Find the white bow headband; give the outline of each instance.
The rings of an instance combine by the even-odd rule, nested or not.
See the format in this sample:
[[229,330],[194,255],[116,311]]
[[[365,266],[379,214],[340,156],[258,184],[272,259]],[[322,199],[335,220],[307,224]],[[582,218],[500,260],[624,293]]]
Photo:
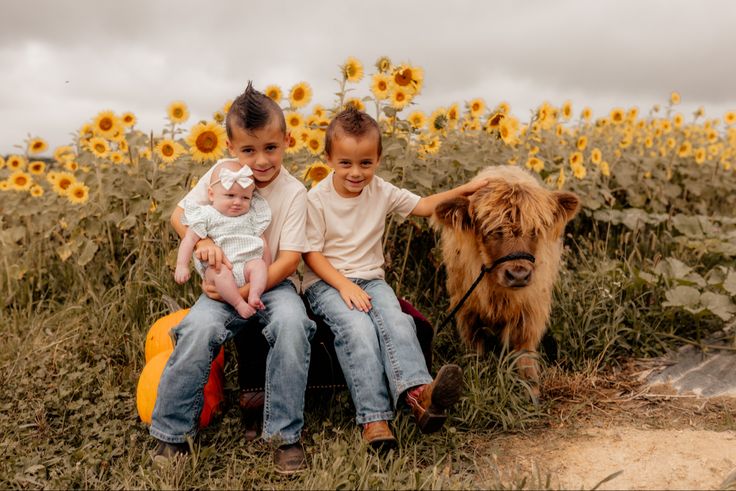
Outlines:
[[213,186],[219,182],[223,187],[224,189],[229,190],[236,182],[244,189],[251,185],[254,181],[251,177],[253,174],[251,170],[248,166],[244,166],[236,172],[226,168],[220,169],[219,179],[211,183],[210,186]]

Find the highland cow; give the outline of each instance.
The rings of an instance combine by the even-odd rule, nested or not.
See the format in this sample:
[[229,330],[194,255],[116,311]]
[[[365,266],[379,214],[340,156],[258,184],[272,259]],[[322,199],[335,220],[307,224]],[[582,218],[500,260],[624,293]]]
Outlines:
[[557,277],[562,249],[562,238],[565,226],[579,210],[579,198],[571,192],[550,191],[543,187],[537,177],[517,167],[487,167],[474,179],[488,179],[488,184],[470,196],[448,200],[437,206],[433,220],[435,228],[440,229],[443,260],[447,273],[447,286],[452,306],[456,306],[485,267],[484,276],[456,315],[456,324],[461,338],[466,346],[482,354],[497,344],[529,355],[518,358],[521,375],[533,382],[532,395],[535,399],[539,393],[538,384],[539,374],[536,352],[545,331],[550,312],[553,285]]

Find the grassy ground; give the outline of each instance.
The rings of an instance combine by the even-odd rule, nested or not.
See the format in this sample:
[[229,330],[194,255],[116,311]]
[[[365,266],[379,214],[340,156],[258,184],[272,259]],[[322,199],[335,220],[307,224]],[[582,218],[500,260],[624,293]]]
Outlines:
[[[273,474],[270,449],[263,441],[246,442],[236,404],[237,388],[234,350],[230,346],[226,370],[228,399],[223,417],[193,441],[193,457],[161,469],[152,466],[149,455],[154,443],[135,413],[135,386],[143,364],[144,336],[152,321],[168,312],[162,298],[169,295],[185,306],[198,295],[194,286],[177,287],[172,281],[165,251],[172,247],[165,237],[139,250],[135,260],[125,258],[130,266],[114,269],[93,261],[86,269],[68,263],[45,263],[43,280],[20,281],[4,278],[1,294],[5,306],[0,313],[4,344],[0,352],[0,487],[7,488],[327,488],[450,488],[546,488],[549,476],[522,470],[510,473],[490,457],[498,436],[560,424],[577,385],[619,368],[626,358],[661,354],[680,337],[697,339],[697,334],[718,328],[723,324],[713,316],[698,316],[661,307],[662,290],[637,280],[632,271],[647,262],[647,238],[631,238],[610,244],[595,230],[568,240],[569,249],[555,296],[550,331],[557,347],[549,351],[541,406],[530,404],[525,383],[515,376],[513,356],[478,358],[463,351],[452,328],[446,328],[435,338],[435,364],[452,361],[463,365],[467,392],[445,430],[431,437],[418,434],[407,412],[399,414],[394,427],[401,444],[398,450],[379,456],[362,444],[346,392],[331,398],[308,397],[304,438],[311,471],[292,479]],[[389,278],[396,288],[436,323],[447,309],[441,269],[434,266],[437,255],[433,233],[406,226],[391,228],[387,249],[390,260]]]

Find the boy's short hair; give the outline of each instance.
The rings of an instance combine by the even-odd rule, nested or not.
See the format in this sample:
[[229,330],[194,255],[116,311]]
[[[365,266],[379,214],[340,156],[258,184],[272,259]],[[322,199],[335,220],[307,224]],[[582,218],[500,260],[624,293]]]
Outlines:
[[228,138],[232,139],[232,126],[236,125],[250,132],[264,128],[275,119],[279,124],[283,132],[286,133],[286,124],[283,111],[279,105],[269,97],[253,88],[251,80],[249,81],[244,92],[237,97],[233,102],[226,117],[226,130]]
[[359,110],[351,105],[334,117],[328,126],[325,137],[325,154],[330,157],[332,141],[338,129],[353,137],[358,138],[362,137],[371,131],[375,132],[377,139],[377,149],[378,157],[381,157],[382,153],[381,131],[379,126],[375,119],[366,113]]

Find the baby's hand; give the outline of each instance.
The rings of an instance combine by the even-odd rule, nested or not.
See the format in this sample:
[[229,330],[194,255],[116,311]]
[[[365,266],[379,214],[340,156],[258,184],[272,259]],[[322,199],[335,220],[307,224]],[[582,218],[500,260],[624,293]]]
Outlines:
[[177,265],[176,269],[174,274],[175,280],[178,284],[182,284],[189,280],[190,276],[190,273],[188,265]]
[[361,288],[357,285],[351,282],[349,282],[343,287],[339,289],[339,293],[346,304],[352,311],[354,307],[363,312],[367,312],[371,309],[370,296]]

